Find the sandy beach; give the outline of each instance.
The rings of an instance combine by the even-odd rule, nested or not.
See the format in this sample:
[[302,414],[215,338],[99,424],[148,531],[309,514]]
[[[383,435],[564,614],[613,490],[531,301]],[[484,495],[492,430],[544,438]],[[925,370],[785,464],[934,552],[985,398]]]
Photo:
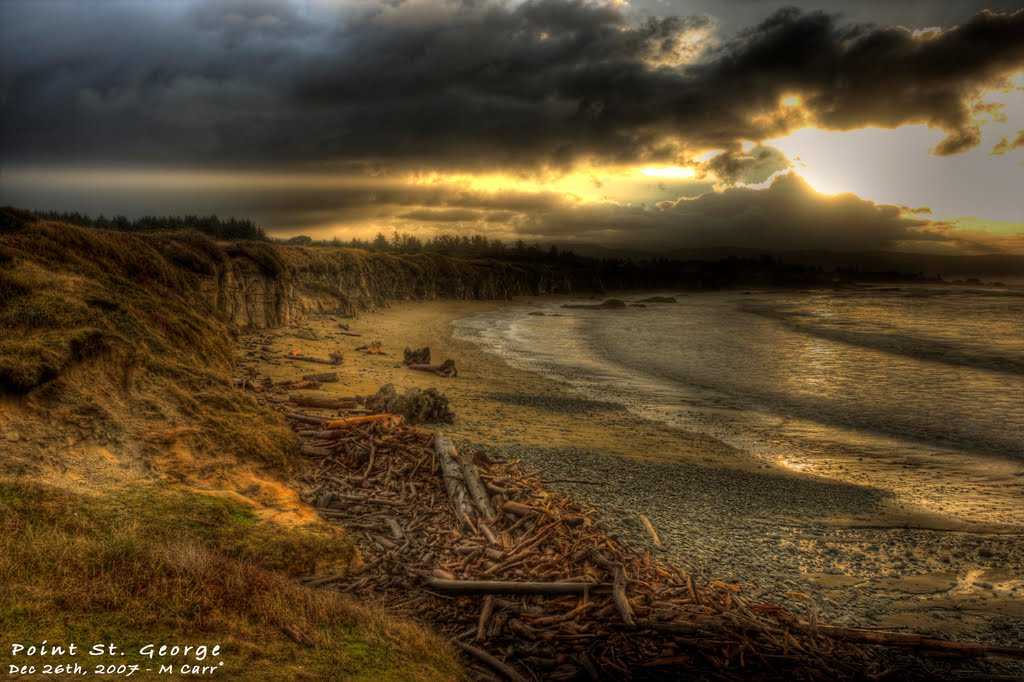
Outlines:
[[[815,462],[812,471],[758,459],[710,437],[639,418],[618,405],[583,398],[558,383],[514,367],[453,332],[452,321],[507,305],[529,306],[531,298],[509,302],[409,302],[351,319],[327,316],[309,321],[320,340],[299,339],[291,328],[260,336],[269,355],[278,358],[293,348],[318,356],[340,348],[345,354],[341,384],[327,384],[317,395],[372,393],[388,382],[398,389],[435,387],[447,396],[456,415],[455,424],[444,427],[453,438],[542,469],[547,483],[591,504],[620,537],[663,552],[694,570],[704,580],[731,580],[803,614],[815,608],[823,619],[838,624],[885,628],[997,643],[1019,642],[1024,632],[1024,520],[1012,501],[1013,488],[999,489],[997,481],[1020,481],[1021,464],[1006,462],[1005,471],[987,471],[960,482],[961,493],[946,498],[949,514],[935,511],[951,475],[939,459],[930,470],[916,469],[910,482],[905,462]],[[451,357],[458,363],[459,376],[450,380],[406,369],[401,362],[403,347],[430,346],[435,363]],[[277,358],[259,368],[277,381],[312,371],[308,364]],[[353,348],[380,339],[387,355],[368,355]],[[641,514],[651,519],[664,547],[656,548],[641,521]],[[986,494],[1008,506],[1000,514],[984,514]],[[349,325],[352,336],[340,334],[339,321]]]

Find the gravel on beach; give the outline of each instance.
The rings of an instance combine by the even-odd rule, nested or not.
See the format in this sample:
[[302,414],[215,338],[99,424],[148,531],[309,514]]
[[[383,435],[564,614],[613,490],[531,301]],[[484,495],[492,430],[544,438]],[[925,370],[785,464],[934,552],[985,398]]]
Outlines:
[[[631,459],[583,448],[493,447],[463,442],[499,458],[517,459],[541,471],[550,488],[585,501],[598,510],[598,518],[622,539],[657,551],[640,518],[645,514],[659,533],[665,556],[689,567],[703,580],[723,580],[750,584],[757,594],[799,612],[812,608],[807,600],[792,593],[809,595],[822,619],[840,625],[872,627],[907,599],[907,579],[913,591],[913,577],[945,571],[950,575],[949,584],[923,581],[918,589],[924,594],[957,590],[958,563],[975,565],[988,559],[993,567],[1004,566],[1022,553],[1021,537],[894,527],[869,528],[836,526],[833,519],[870,516],[884,503],[888,495],[874,489],[809,477],[711,467],[684,461],[670,463]],[[1008,644],[1024,639],[1024,622],[1009,615],[997,618],[954,609],[936,620],[967,621],[973,639]],[[840,590],[826,590],[830,578]],[[937,627],[932,634],[949,636]]]

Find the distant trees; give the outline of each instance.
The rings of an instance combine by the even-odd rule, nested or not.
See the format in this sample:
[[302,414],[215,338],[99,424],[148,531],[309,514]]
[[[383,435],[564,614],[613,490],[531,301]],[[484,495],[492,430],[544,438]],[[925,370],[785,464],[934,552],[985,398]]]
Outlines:
[[424,240],[413,235],[393,230],[390,238],[379,232],[372,240],[355,238],[348,240],[334,239],[330,241],[312,242],[315,246],[339,246],[394,253],[435,253],[457,257],[550,262],[563,262],[577,258],[572,252],[560,249],[553,244],[543,249],[539,243],[528,244],[522,239],[510,242],[479,235],[459,235],[451,233],[441,233]]
[[34,213],[39,217],[89,227],[126,231],[146,231],[192,229],[216,239],[269,241],[263,230],[250,220],[233,218],[222,219],[215,215],[202,216],[196,215],[174,216],[145,216],[133,220],[121,215],[108,218],[104,214],[94,218],[78,212],[67,212],[50,211]]
[[[434,253],[467,258],[487,258],[536,262],[575,262],[580,259],[571,251],[558,249],[554,244],[543,249],[539,243],[528,244],[522,239],[509,242],[480,235],[441,233],[426,239],[393,229],[390,237],[379,231],[372,240],[356,238],[345,240],[335,237],[329,240],[315,240],[305,234],[279,241],[287,245],[347,247],[401,254]],[[157,231],[191,229],[216,239],[235,241],[239,240],[272,241],[252,220],[233,218],[222,219],[215,215],[145,216],[135,219],[120,215],[109,217],[102,215],[95,217],[77,212],[42,211],[33,213],[40,218],[96,228],[126,231]]]

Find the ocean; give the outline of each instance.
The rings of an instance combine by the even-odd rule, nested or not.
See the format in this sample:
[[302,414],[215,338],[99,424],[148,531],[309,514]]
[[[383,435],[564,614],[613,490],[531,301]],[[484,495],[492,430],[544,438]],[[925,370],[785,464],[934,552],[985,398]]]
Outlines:
[[[791,464],[793,468],[812,467],[816,459],[904,455],[914,458],[1024,458],[1024,290],[949,286],[909,286],[830,291],[756,291],[677,294],[677,302],[606,310],[562,308],[563,301],[511,306],[455,322],[457,336],[479,344],[512,364],[565,384],[573,393],[618,404],[642,416],[713,437],[755,456]],[[648,295],[621,297],[634,303]]]

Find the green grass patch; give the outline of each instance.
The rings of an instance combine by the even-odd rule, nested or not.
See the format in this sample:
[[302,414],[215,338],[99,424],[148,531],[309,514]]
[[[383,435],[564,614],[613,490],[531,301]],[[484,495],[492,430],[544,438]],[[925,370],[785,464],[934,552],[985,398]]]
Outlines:
[[[418,626],[386,619],[337,593],[303,588],[284,576],[308,572],[321,564],[343,565],[354,556],[350,543],[341,535],[319,527],[286,527],[259,521],[250,508],[233,500],[185,492],[158,483],[95,496],[77,496],[45,485],[0,481],[0,631],[7,642],[114,643],[127,655],[79,663],[111,662],[153,666],[138,650],[147,643],[222,645],[223,676],[233,679],[458,679],[460,670],[446,647]],[[294,642],[288,631],[301,633],[305,643]]]

